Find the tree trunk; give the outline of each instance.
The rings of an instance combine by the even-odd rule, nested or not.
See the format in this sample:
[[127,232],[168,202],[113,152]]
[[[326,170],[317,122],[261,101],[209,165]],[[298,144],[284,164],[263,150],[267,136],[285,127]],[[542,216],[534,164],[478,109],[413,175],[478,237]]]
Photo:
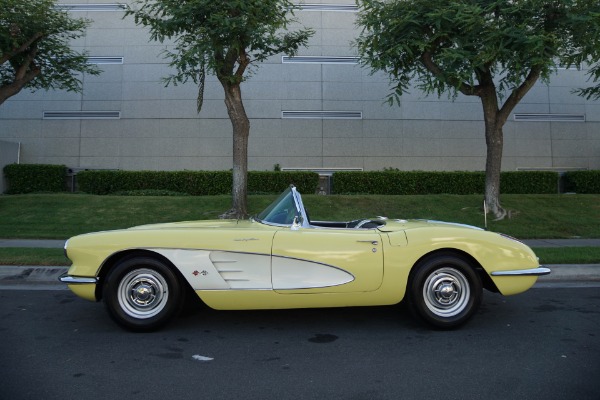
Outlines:
[[495,216],[496,220],[501,220],[507,215],[506,211],[500,204],[500,180],[503,146],[503,127],[512,111],[533,86],[541,74],[541,68],[537,67],[532,69],[519,87],[514,89],[502,107],[498,107],[498,97],[490,70],[480,71],[480,84],[477,93],[482,102],[484,115],[487,150],[486,168],[485,199],[488,210]]
[[501,206],[499,197],[500,195],[500,183],[501,167],[503,148],[503,133],[502,126],[498,126],[494,124],[493,126],[486,126],[486,137],[487,151],[486,168],[485,191],[485,200],[487,208],[495,217],[498,221],[506,216],[506,210]]
[[232,84],[223,80],[221,83],[225,92],[225,102],[232,126],[233,130],[233,173],[232,196],[232,209],[222,216],[229,218],[243,219],[247,217],[247,183],[248,161],[248,143],[250,127],[250,123],[244,108],[242,100],[240,84]]
[[485,133],[487,149],[486,168],[486,173],[484,197],[488,212],[492,213],[497,220],[503,219],[506,215],[506,210],[500,205],[500,179],[503,149],[503,129],[504,121],[499,116],[498,104],[495,89],[492,85],[481,97],[483,106],[485,126]]

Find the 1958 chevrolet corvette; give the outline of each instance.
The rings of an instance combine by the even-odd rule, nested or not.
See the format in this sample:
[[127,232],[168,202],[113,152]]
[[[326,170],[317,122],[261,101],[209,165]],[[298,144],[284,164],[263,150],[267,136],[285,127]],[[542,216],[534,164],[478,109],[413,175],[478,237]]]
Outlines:
[[172,223],[140,226],[122,230],[86,234],[70,238],[65,245],[66,254],[73,263],[67,274],[60,278],[77,296],[94,301],[103,300],[111,317],[120,325],[133,331],[150,331],[162,327],[180,311],[187,294],[195,292],[206,305],[219,310],[270,309],[391,305],[405,299],[414,315],[433,327],[445,329],[454,328],[466,322],[477,310],[481,302],[483,288],[506,295],[518,294],[533,286],[538,276],[550,273],[549,269],[540,266],[532,250],[516,239],[470,226],[433,221],[392,219],[381,217],[341,222],[311,220],[295,187],[291,186],[260,214],[248,221],[221,220]]

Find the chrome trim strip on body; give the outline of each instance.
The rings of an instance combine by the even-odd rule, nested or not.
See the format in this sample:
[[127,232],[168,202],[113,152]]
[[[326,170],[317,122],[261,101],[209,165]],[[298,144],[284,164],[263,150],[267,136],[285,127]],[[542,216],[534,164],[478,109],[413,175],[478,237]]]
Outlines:
[[288,256],[273,254],[272,257],[275,258],[294,260],[295,261],[306,262],[331,268],[334,269],[347,273],[351,275],[355,278],[353,274],[352,274],[348,271],[340,267],[339,267],[329,264],[317,261],[306,259],[296,257]]
[[98,278],[94,277],[79,277],[67,275],[63,275],[58,279],[62,282],[68,284],[95,284],[98,282]]
[[551,273],[551,269],[544,267],[539,267],[532,269],[515,270],[505,271],[496,271],[491,273],[492,276],[537,276],[546,275]]

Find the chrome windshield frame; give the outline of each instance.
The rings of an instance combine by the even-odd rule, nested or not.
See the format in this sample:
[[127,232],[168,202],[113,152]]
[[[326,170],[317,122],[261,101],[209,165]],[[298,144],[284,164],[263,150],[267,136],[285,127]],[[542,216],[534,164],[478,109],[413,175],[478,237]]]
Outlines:
[[288,196],[281,197],[285,192],[289,190],[295,211],[295,216],[294,221],[297,221],[300,227],[305,228],[310,227],[307,214],[302,201],[301,194],[299,193],[294,185],[289,185],[291,186],[279,196],[278,201],[272,203],[259,214],[253,217],[253,220],[266,225],[286,227],[292,228],[297,226],[294,222],[284,223],[275,222],[259,218],[259,216],[269,209],[275,210],[282,201],[288,199]]
[[296,208],[298,212],[300,219],[300,226],[303,228],[309,228],[310,226],[307,214],[302,201],[301,195],[294,186],[291,186],[293,196]]

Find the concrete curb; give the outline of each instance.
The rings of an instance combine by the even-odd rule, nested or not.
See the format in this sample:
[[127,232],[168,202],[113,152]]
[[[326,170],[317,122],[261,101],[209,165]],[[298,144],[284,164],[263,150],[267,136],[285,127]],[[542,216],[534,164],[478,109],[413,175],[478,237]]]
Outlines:
[[[59,282],[59,277],[63,274],[67,272],[69,267],[65,266],[0,266],[0,289],[10,287],[25,285],[48,286],[55,286],[66,287],[66,285]],[[559,265],[544,265],[552,270],[552,273],[538,278],[538,283],[582,282],[600,282],[600,264],[561,264]]]
[[65,266],[0,266],[0,289],[14,288],[31,289],[45,289],[66,288],[66,285],[59,281],[59,277],[63,274],[67,272],[69,267]]
[[538,282],[542,283],[546,282],[550,283],[559,282],[600,282],[600,264],[561,264],[557,265],[544,265],[552,270],[551,274],[539,277]]

